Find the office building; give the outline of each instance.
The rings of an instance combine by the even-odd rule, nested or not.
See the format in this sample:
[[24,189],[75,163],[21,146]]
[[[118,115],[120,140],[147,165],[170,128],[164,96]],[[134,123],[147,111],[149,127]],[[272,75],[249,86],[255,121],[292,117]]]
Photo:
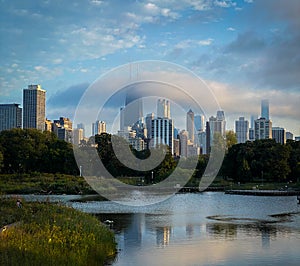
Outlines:
[[78,123],[77,125],[77,129],[82,129],[83,131],[83,139],[85,136],[85,125],[82,123]]
[[28,89],[24,89],[23,92],[23,128],[35,128],[44,131],[45,129],[45,107],[46,95],[46,91],[42,89],[41,85],[28,85]]
[[174,126],[173,121],[172,119],[162,118],[156,118],[152,120],[152,127],[151,132],[152,146],[155,147],[161,144],[168,145],[172,154],[174,153],[173,146],[173,140]]
[[278,127],[272,127],[272,138],[276,140],[277,143],[284,144],[286,143],[286,132],[284,128]]
[[151,139],[152,131],[151,132],[152,128],[152,121],[154,118],[154,113],[149,113],[151,114],[147,114],[146,119],[146,125],[147,135],[147,139]]
[[9,130],[13,128],[21,128],[22,126],[22,110],[19,106],[19,104],[0,104],[0,132],[3,130]]
[[249,122],[243,117],[239,117],[239,120],[235,121],[235,131],[237,139],[237,143],[245,143],[249,138]]
[[73,144],[75,145],[79,145],[84,138],[84,136],[83,129],[81,128],[75,128],[77,129],[73,129]]
[[73,143],[73,127],[72,122],[69,118],[61,117],[57,120],[54,120],[52,124],[52,132],[53,132],[57,135],[58,139],[63,140],[68,142]]
[[182,130],[179,134],[180,142],[180,156],[187,157],[188,153],[188,141],[189,143],[188,139],[189,135],[187,131],[186,130]]
[[195,115],[194,117],[195,133],[196,135],[199,131],[203,131],[204,129],[204,116],[202,115]]
[[255,126],[254,130],[255,140],[266,139],[272,138],[272,123],[270,120],[266,120],[266,118],[262,118],[264,117],[255,120]]
[[106,123],[103,121],[101,121],[97,120],[96,122],[92,124],[92,134],[93,136],[98,135],[100,135],[102,133],[106,133]]
[[294,138],[293,133],[289,132],[286,132],[286,140],[293,140]]
[[143,108],[142,95],[137,91],[133,88],[133,90],[129,89],[126,95],[125,102],[125,107],[121,109],[120,120],[120,130],[122,130],[121,126],[122,127],[132,126],[140,120],[143,116]]
[[194,140],[194,132],[195,134],[194,125],[194,113],[191,109],[187,112],[186,123],[186,129],[188,133],[188,140],[192,142],[193,144]]
[[265,99],[261,101],[261,117],[267,119],[265,120],[269,120],[269,101],[266,99]]
[[163,99],[159,99],[157,103],[157,117],[160,118],[165,118],[169,119],[171,118],[170,111],[170,102],[167,100]]

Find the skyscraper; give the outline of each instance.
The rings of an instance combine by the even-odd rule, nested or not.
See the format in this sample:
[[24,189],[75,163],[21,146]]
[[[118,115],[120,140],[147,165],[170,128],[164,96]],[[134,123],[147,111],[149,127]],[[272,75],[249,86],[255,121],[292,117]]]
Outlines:
[[45,109],[46,91],[42,89],[41,85],[28,85],[28,89],[24,89],[23,92],[23,128],[35,128],[43,131],[45,128]]
[[197,132],[198,131],[203,131],[204,129],[204,116],[202,115],[195,115],[194,117],[195,131],[196,129],[195,135]]
[[275,139],[277,143],[284,144],[286,143],[286,130],[284,128],[278,127],[272,127],[272,138]]
[[[133,88],[129,90],[128,89],[125,100],[125,107],[120,111],[124,113],[122,115],[121,113],[120,124],[122,121],[124,127],[132,126],[140,120],[143,116],[143,102],[140,93]],[[119,129],[122,130],[122,128]]]
[[267,139],[272,138],[272,123],[270,120],[266,120],[266,118],[263,118],[263,117],[256,120],[255,121],[255,126],[254,130],[255,140],[263,139]]
[[106,133],[106,123],[103,121],[101,121],[97,120],[96,122],[92,124],[92,134],[93,136],[98,135],[100,135],[102,133]]
[[245,143],[249,138],[249,123],[248,121],[243,118],[245,117],[239,117],[239,120],[235,121],[235,131],[237,139],[237,143]]
[[3,130],[8,130],[14,128],[21,128],[22,126],[22,110],[19,106],[19,104],[0,104],[0,132]]
[[152,123],[151,136],[153,143],[154,148],[156,145],[163,144],[167,145],[171,148],[170,149],[172,155],[174,153],[173,144],[173,139],[174,126],[173,121],[172,119],[162,118],[156,118],[152,120]]
[[186,123],[186,127],[188,134],[188,140],[190,140],[193,144],[194,140],[194,113],[191,109],[187,112]]
[[159,99],[157,103],[157,117],[160,118],[166,118],[170,119],[171,115],[170,117],[170,102],[167,100],[163,99]]
[[269,100],[265,99],[261,101],[261,117],[267,119],[265,120],[269,120]]

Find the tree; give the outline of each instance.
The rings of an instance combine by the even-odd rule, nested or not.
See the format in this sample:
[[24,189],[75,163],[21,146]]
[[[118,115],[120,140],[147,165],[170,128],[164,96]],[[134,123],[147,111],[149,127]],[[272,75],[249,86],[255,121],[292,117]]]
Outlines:
[[227,131],[226,132],[226,145],[227,149],[228,149],[234,145],[237,144],[237,138],[235,133],[231,130]]

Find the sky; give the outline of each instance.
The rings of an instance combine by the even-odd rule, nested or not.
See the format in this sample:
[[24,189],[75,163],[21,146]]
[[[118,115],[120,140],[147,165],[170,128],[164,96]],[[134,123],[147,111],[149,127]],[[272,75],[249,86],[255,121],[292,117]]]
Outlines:
[[[113,0],[109,1],[91,0],[71,0],[67,1],[51,0],[0,0],[0,103],[22,103],[22,90],[30,84],[40,84],[47,92],[47,101],[46,114],[49,119],[56,119],[62,116],[73,118],[75,110],[83,94],[93,82],[106,73],[122,65],[137,61],[150,60],[160,60],[177,64],[195,73],[210,87],[225,114],[227,122],[227,129],[234,129],[234,121],[243,115],[247,120],[252,115],[260,116],[260,104],[262,99],[270,99],[270,116],[274,126],[282,127],[300,137],[300,44],[300,1],[296,0],[169,0],[135,1]],[[181,124],[177,126],[183,129],[185,125]],[[216,115],[216,111],[207,115]]]

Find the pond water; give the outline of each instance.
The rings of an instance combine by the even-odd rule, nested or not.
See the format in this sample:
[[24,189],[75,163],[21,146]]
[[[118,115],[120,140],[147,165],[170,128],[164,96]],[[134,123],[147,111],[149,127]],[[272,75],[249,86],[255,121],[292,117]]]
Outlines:
[[110,220],[114,221],[113,226],[118,244],[119,253],[112,266],[129,265],[178,265],[182,266],[189,265],[300,265],[300,207],[295,196],[285,197],[268,197],[229,195],[219,192],[206,192],[197,194],[177,194],[165,201],[154,205],[133,207],[106,201],[102,202],[92,201],[84,203],[80,202],[73,202],[67,203],[75,208],[87,212],[96,214],[101,221]]

